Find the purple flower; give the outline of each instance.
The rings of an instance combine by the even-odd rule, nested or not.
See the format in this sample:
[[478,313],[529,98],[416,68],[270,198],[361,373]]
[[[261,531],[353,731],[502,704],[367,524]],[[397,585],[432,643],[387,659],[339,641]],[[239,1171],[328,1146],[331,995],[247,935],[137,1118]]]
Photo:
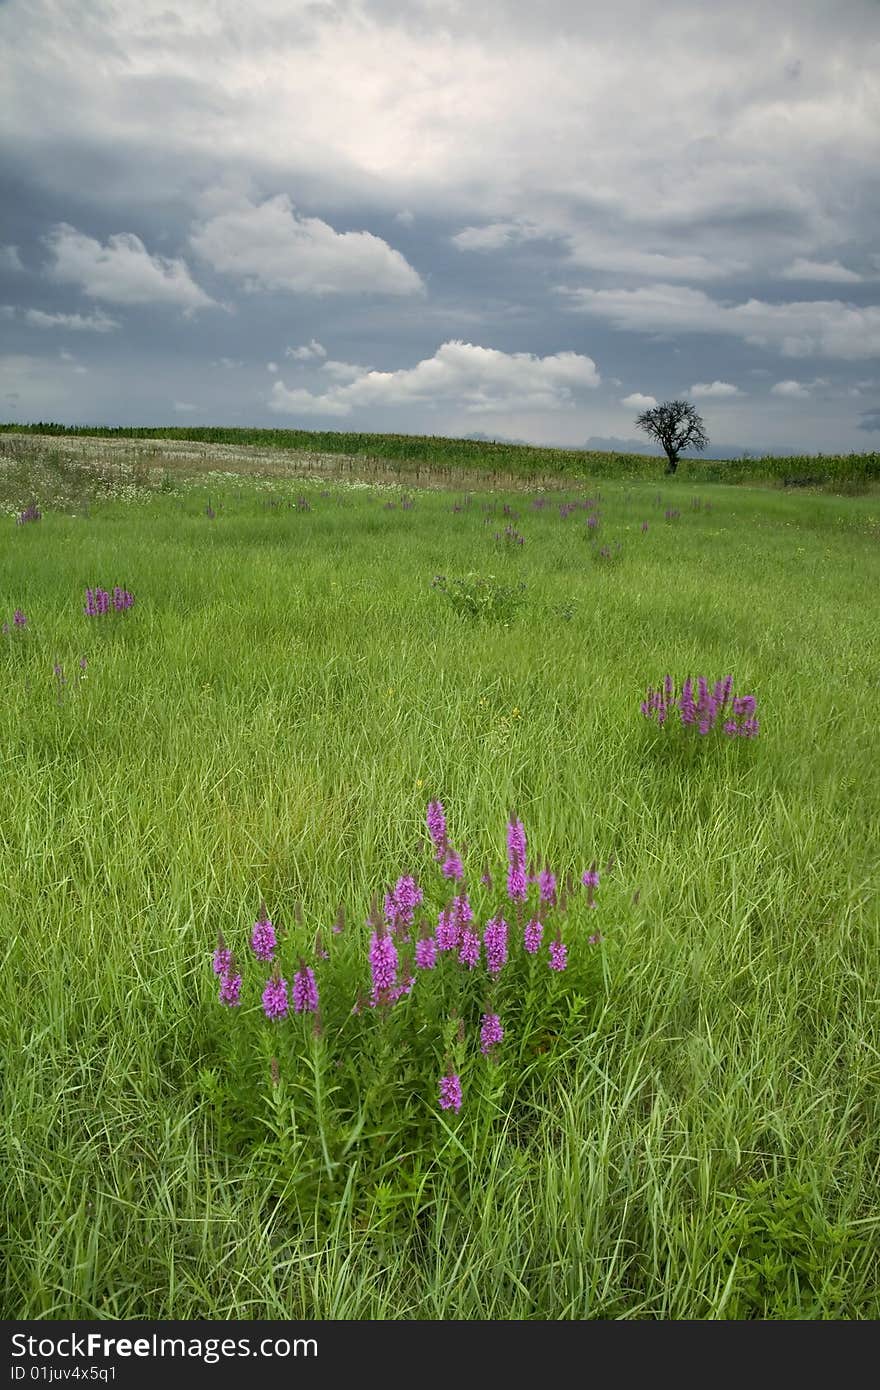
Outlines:
[[439,1100],[440,1108],[447,1110],[451,1109],[458,1113],[462,1104],[462,1094],[460,1078],[457,1074],[450,1073],[440,1079],[440,1095]]
[[739,732],[739,727],[735,720],[732,719],[725,722],[723,726],[723,732],[731,737],[736,736]]
[[238,973],[234,975],[230,974],[223,975],[220,982],[219,1001],[230,1007],[236,1007],[240,1005],[240,993],[242,982],[242,976]]
[[733,700],[733,713],[739,716],[743,715],[750,716],[754,714],[756,707],[756,698],[752,695],[737,697]]
[[454,904],[440,911],[436,936],[437,946],[440,951],[448,951],[458,949],[461,939],[461,925]]
[[507,834],[508,858],[511,865],[524,865],[526,857],[526,837],[524,827],[520,820],[512,820],[508,823]]
[[[432,801],[428,804],[426,820],[429,834],[435,846],[442,852],[445,847],[447,832],[444,809],[440,801]],[[441,858],[440,853],[436,857]]]
[[425,970],[433,969],[436,963],[437,953],[437,940],[433,937],[425,937],[417,940],[415,951],[415,963],[417,968]]
[[508,897],[513,901],[526,901],[528,890],[526,875],[525,871],[521,864],[511,864],[508,871],[507,884]]
[[681,714],[682,723],[686,724],[692,724],[696,722],[696,706],[693,698],[691,678],[687,678],[684,683],[679,703]]
[[[381,1001],[392,1004],[398,1001],[401,997],[410,993],[415,983],[415,976],[409,976],[404,982],[395,986],[389,993],[386,1000]],[[375,1007],[375,1004],[380,1001],[374,1001],[371,1006]]]
[[294,974],[292,994],[294,1011],[298,1014],[303,1012],[316,1014],[318,1010],[318,992],[313,970],[301,963],[301,969]]
[[386,1002],[397,984],[398,959],[397,952],[393,939],[387,932],[381,934],[374,932],[371,937],[371,941],[369,957],[372,977],[372,996],[374,1003]]
[[289,1009],[287,980],[278,976],[273,976],[268,980],[262,995],[262,1005],[266,1017],[271,1020],[280,1020],[286,1017]]
[[460,942],[459,959],[461,963],[467,965],[469,969],[473,969],[479,962],[481,945],[479,936],[468,928],[464,928],[461,934]]
[[484,1014],[482,1018],[480,1035],[481,1041],[481,1051],[484,1056],[488,1056],[491,1048],[501,1043],[505,1034],[497,1014]]
[[258,959],[265,962],[271,962],[274,958],[274,954],[277,943],[275,930],[272,924],[263,911],[253,928],[251,938],[251,948]]
[[483,942],[486,952],[487,969],[492,976],[499,974],[507,960],[508,950],[508,923],[500,917],[487,922],[484,932]]
[[542,923],[536,919],[532,919],[527,923],[524,933],[524,948],[526,952],[535,956],[540,948],[544,929]]
[[491,890],[492,886],[492,880],[491,873],[487,870],[480,876],[480,883],[482,884]]
[[550,959],[549,963],[550,969],[560,972],[565,971],[567,964],[567,947],[559,938],[550,943],[549,951],[550,955]]
[[218,946],[214,953],[212,965],[213,972],[219,976],[225,976],[230,973],[232,965],[232,952],[224,946]]
[[757,736],[759,729],[759,720],[751,718],[744,722],[741,732],[743,736],[751,738]]
[[400,878],[397,883],[394,892],[394,899],[400,912],[409,926],[412,922],[414,909],[423,902],[423,892],[413,877],[407,875]]
[[412,876],[403,876],[398,881],[392,893],[386,895],[384,905],[385,915],[393,930],[397,931],[412,925],[415,909],[423,900],[423,892]]
[[446,855],[441,867],[441,872],[445,878],[452,879],[459,882],[463,880],[464,874],[462,862],[456,851],[452,847],[447,846],[445,851]]
[[557,900],[557,884],[556,877],[549,869],[544,869],[538,874],[539,894],[540,901],[554,907]]
[[16,628],[23,629],[27,624],[27,618],[23,611],[17,608],[14,611],[13,623]]
[[99,616],[107,613],[109,608],[109,594],[101,588],[92,589],[86,588],[86,604],[83,610],[87,616]]
[[582,874],[582,882],[585,887],[591,888],[595,888],[599,886],[599,875],[594,861],[593,866]]
[[642,524],[641,527],[642,532],[644,533],[648,531],[648,523],[646,519]]

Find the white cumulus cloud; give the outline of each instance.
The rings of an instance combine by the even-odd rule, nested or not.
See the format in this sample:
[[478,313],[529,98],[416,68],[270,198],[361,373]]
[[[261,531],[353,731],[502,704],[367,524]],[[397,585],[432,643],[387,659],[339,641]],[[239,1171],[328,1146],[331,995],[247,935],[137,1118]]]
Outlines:
[[367,366],[330,359],[322,364],[321,370],[338,382],[352,382],[372,370]]
[[737,386],[720,380],[716,380],[711,383],[694,383],[686,394],[692,395],[697,398],[728,398],[743,394]]
[[320,296],[334,293],[408,295],[424,293],[421,277],[403,256],[382,239],[366,231],[338,232],[321,218],[300,216],[286,194],[279,194],[258,205],[245,199],[198,226],[189,239],[196,252],[217,271],[241,278],[250,290],[279,290]]
[[621,403],[629,408],[641,411],[655,407],[658,403],[654,396],[635,392],[621,399]]
[[140,238],[130,233],[111,234],[105,246],[66,223],[59,223],[45,240],[53,258],[48,272],[55,280],[77,284],[86,296],[120,305],[164,303],[177,306],[187,313],[213,305],[214,301],[194,282],[184,261],[150,255]]
[[280,413],[347,415],[354,409],[422,403],[430,406],[441,402],[455,404],[470,413],[479,414],[513,409],[554,410],[570,407],[582,390],[596,388],[601,381],[593,359],[570,351],[541,358],[529,353],[509,353],[456,340],[443,343],[432,357],[424,359],[413,367],[387,372],[369,370],[345,384],[337,385],[322,393],[287,389],[282,382],[275,382],[269,402],[272,409]]
[[809,397],[809,391],[806,385],[796,380],[791,379],[778,382],[771,388],[771,394],[791,398],[797,398],[801,399]]

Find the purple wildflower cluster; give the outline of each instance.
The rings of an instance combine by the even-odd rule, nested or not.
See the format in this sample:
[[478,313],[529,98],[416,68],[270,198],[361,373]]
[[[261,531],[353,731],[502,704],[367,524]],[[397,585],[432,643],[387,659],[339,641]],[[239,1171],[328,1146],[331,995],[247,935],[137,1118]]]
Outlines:
[[447,1110],[451,1109],[458,1113],[462,1105],[462,1089],[459,1075],[451,1072],[441,1078],[440,1083],[440,1096],[439,1100],[440,1108]]
[[[440,884],[453,879],[456,887],[438,909],[433,929],[425,891],[411,873],[402,874],[384,896],[374,894],[367,919],[370,993],[360,992],[350,1013],[360,1015],[369,1008],[387,1020],[393,1007],[406,996],[421,997],[428,985],[416,981],[431,972],[442,980],[457,976],[457,993],[480,991],[484,997],[478,1030],[480,1055],[494,1062],[501,1052],[506,1033],[497,1003],[502,974],[513,969],[512,958],[519,951],[533,972],[543,951],[544,967],[558,975],[568,969],[571,944],[563,940],[562,923],[576,881],[570,872],[562,884],[550,867],[537,868],[527,862],[528,843],[524,823],[511,812],[506,827],[507,875],[506,896],[510,906],[487,913],[481,928],[465,885],[462,857],[450,844],[445,809],[438,799],[427,805],[426,823]],[[319,992],[314,968],[302,957],[289,985],[278,958],[279,936],[264,903],[249,935],[253,958],[271,968],[260,995],[264,1017],[275,1024],[294,1014],[319,1015]],[[463,1102],[461,1069],[467,1037],[465,1020],[453,1012],[454,1038],[439,1085],[439,1108],[459,1113]],[[213,958],[213,972],[219,978],[219,1002],[233,1009],[241,1004],[242,974],[221,934]],[[599,876],[595,862],[581,876],[589,907],[595,907],[594,890],[598,888]],[[320,930],[315,939],[313,959],[328,959]],[[493,876],[485,871],[480,881],[492,895]],[[342,931],[345,915],[340,907],[332,932]],[[305,926],[298,904],[293,911],[299,928]],[[591,943],[602,939],[594,932]]]
[[[278,1022],[288,1016],[292,1002],[294,1013],[318,1014],[319,1004],[318,989],[313,969],[300,958],[299,969],[295,972],[291,991],[286,979],[282,976],[276,958],[278,935],[265,906],[261,904],[258,917],[252,928],[250,939],[251,950],[256,960],[273,966],[272,972],[262,991],[261,1000],[264,1016],[271,1021]],[[229,1007],[237,1007],[241,1004],[242,975],[235,962],[234,956],[220,932],[212,963],[213,972],[220,979],[219,1002]]]
[[16,524],[23,525],[32,522],[36,522],[42,520],[42,514],[35,502],[33,502],[20,513],[16,517]]
[[26,614],[19,608],[15,608],[11,627],[8,621],[4,621],[2,625],[2,635],[8,635],[12,630],[23,631],[27,625],[28,620]]
[[696,727],[700,735],[705,736],[718,727],[729,737],[756,737],[759,731],[759,722],[756,716],[757,701],[754,695],[733,696],[733,678],[730,674],[725,678],[717,680],[711,690],[705,677],[699,676],[695,682],[689,677],[684,681],[680,695],[676,696],[675,685],[671,676],[667,674],[660,689],[650,688],[640,707],[642,714],[649,719],[656,717],[659,726],[664,727],[671,712],[678,709],[682,725]]
[[512,524],[508,524],[503,531],[494,533],[494,540],[503,543],[506,549],[513,549],[524,546],[524,536],[518,532]]
[[261,904],[260,914],[252,929],[251,940],[251,949],[258,960],[265,962],[273,962],[277,943],[276,933],[272,923],[268,916],[265,905]]
[[213,957],[213,970],[220,980],[219,1001],[229,1007],[238,1007],[240,1003],[240,994],[242,983],[241,973],[237,970],[232,953],[226,945],[223,935],[218,933],[218,944]]
[[83,611],[88,616],[101,616],[106,614],[110,611],[111,601],[114,608],[118,613],[130,608],[134,602],[133,594],[117,584],[112,591],[112,599],[110,593],[102,588],[86,588],[86,603]]

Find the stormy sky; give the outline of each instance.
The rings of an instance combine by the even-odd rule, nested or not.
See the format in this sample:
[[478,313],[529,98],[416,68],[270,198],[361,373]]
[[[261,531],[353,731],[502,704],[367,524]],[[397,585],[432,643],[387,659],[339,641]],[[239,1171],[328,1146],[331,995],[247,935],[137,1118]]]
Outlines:
[[641,441],[634,417],[652,403],[683,396],[698,406],[715,451],[871,451],[880,439],[880,11],[877,0],[740,0],[734,7],[697,0],[479,0],[185,0],[0,0],[0,420],[118,424],[221,424],[462,435],[624,448]]

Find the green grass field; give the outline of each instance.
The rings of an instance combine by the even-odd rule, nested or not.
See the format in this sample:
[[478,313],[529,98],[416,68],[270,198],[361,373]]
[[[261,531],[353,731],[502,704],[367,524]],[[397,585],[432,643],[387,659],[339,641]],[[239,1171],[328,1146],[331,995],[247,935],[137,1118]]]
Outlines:
[[[120,499],[80,468],[67,495],[59,461],[41,521],[0,520],[0,671],[0,786],[2,1307],[5,1318],[870,1318],[880,1316],[880,1063],[878,853],[880,511],[875,497],[808,495],[662,479],[597,481],[534,508],[530,497],[416,491],[405,509],[400,488],[249,477],[143,479]],[[511,925],[510,960],[496,981],[447,959],[393,1006],[351,1012],[369,988],[369,901],[406,872],[417,875],[433,923],[450,890],[424,841],[429,799],[442,800],[479,923],[501,910]],[[573,876],[598,863],[597,910],[578,887],[560,924],[569,954],[565,973],[526,957],[505,885],[505,828],[511,812],[523,820],[535,863]],[[649,724],[639,702],[665,675],[725,677],[757,697],[760,735],[750,740]],[[261,901],[283,929],[284,976],[312,964],[321,994],[321,1035],[306,1015],[271,1024],[259,1008],[266,973],[247,946]],[[473,619],[431,582],[477,576],[511,593],[510,608]],[[240,1008],[222,1007],[210,961],[221,930],[245,975]],[[129,612],[84,616],[85,588],[121,584],[136,596]],[[479,1016],[491,1002],[506,1030],[494,1060],[479,1055]],[[461,1112],[438,1108],[438,1083],[448,1063],[462,1076]],[[583,508],[560,517],[562,497],[589,497],[602,520],[591,542]],[[510,522],[525,544],[493,539]],[[6,510],[25,504],[15,477]],[[346,929],[330,930],[342,902]]]

